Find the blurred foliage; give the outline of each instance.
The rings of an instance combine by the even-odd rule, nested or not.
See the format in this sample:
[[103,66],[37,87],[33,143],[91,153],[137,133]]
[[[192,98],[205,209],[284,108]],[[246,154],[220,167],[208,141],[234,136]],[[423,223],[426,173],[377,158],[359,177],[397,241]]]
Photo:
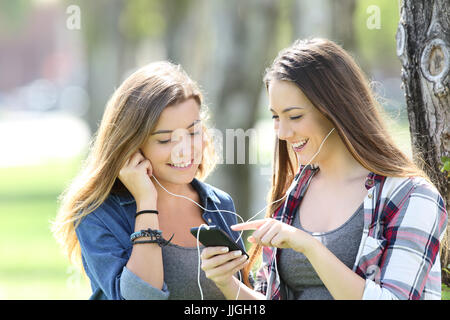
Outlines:
[[28,0],[0,0],[0,35],[7,38],[11,37],[15,37],[20,30],[24,29],[28,26],[26,22],[29,15],[33,6],[32,1]]
[[447,171],[447,174],[450,179],[450,158],[445,156],[444,156],[440,158],[443,165],[441,169],[441,172]]
[[292,13],[296,11],[293,10],[294,4],[294,0],[285,0],[280,2],[279,7],[277,38],[276,48],[283,48],[291,45],[294,40],[294,36],[295,32],[293,26],[292,19],[297,19],[298,17],[293,16]]
[[166,26],[166,21],[162,14],[164,2],[157,0],[134,0],[132,1],[127,1],[120,17],[119,27],[123,35],[131,40],[135,40],[135,41],[148,36],[152,37],[161,35],[165,32]]
[[[400,74],[400,64],[397,58],[396,51],[396,42],[395,37],[400,16],[398,0],[358,0],[354,16],[355,36],[361,58],[363,59],[362,64],[371,69],[381,69],[387,71],[391,70],[397,74]],[[368,29],[367,22],[373,13],[367,10],[371,6],[377,6],[380,10],[380,28]]]

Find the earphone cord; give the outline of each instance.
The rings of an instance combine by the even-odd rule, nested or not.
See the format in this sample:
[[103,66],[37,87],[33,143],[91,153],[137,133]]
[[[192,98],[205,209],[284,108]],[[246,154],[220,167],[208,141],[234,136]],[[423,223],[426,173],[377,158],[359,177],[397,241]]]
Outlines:
[[205,300],[203,298],[203,293],[202,288],[200,282],[200,269],[201,259],[200,248],[199,237],[200,231],[202,227],[207,227],[207,225],[205,224],[201,224],[199,227],[196,238],[197,242],[198,260],[198,268],[197,281],[200,292],[201,298],[201,300]]
[[[154,175],[152,177],[158,184],[161,188],[171,195],[177,197],[185,199],[193,203],[202,209],[206,211],[213,212],[226,212],[231,213],[235,215],[240,218],[242,222],[246,222],[250,221],[256,217],[262,212],[269,206],[284,199],[292,190],[296,186],[306,167],[310,164],[320,151],[324,143],[329,136],[335,128],[332,128],[331,130],[323,140],[318,149],[318,150],[304,167],[300,173],[297,177],[293,182],[283,197],[267,205],[246,221],[238,214],[234,212],[226,210],[212,210],[205,208],[199,204],[195,201],[187,197],[182,195],[178,195],[171,192],[164,188],[158,180]],[[200,291],[201,296],[201,300],[203,300],[203,294],[202,289],[200,283],[200,261],[201,263],[199,240],[199,236],[201,228],[207,226],[206,224],[202,224],[199,228],[197,234],[198,265],[198,284]],[[241,237],[244,231],[241,231],[239,236],[235,242],[237,243]],[[240,285],[238,291],[236,298],[237,301],[240,291]],[[240,270],[239,272],[240,281],[242,280]],[[275,268],[277,268],[276,263],[276,258],[275,261]]]

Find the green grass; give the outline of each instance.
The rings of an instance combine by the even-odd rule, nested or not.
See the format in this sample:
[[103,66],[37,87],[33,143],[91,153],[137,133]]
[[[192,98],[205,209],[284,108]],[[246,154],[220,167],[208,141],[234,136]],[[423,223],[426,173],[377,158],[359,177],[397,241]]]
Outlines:
[[0,215],[1,219],[0,230],[0,299],[89,299],[90,291],[89,283],[77,272],[70,265],[59,249],[50,231],[50,222],[55,216],[57,208],[57,198],[63,189],[74,175],[78,167],[79,159],[71,161],[50,163],[43,166],[38,166],[18,168],[0,168]]

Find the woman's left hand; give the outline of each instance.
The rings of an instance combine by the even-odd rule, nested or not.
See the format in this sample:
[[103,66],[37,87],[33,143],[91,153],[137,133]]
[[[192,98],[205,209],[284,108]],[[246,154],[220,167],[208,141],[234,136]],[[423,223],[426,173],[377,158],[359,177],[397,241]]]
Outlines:
[[249,230],[256,230],[248,239],[249,242],[265,246],[281,248],[290,248],[303,254],[308,247],[313,237],[307,233],[301,230],[280,221],[270,218],[265,218],[267,219],[255,220],[256,221],[242,223],[231,226],[234,231]]

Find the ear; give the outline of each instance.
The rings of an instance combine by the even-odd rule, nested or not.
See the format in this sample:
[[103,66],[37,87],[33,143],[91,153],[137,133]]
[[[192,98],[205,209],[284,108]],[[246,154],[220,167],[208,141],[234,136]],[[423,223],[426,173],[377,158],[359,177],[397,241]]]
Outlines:
[[139,147],[138,152],[140,152],[142,156],[146,159],[150,161],[146,156],[141,148],[140,149]]

